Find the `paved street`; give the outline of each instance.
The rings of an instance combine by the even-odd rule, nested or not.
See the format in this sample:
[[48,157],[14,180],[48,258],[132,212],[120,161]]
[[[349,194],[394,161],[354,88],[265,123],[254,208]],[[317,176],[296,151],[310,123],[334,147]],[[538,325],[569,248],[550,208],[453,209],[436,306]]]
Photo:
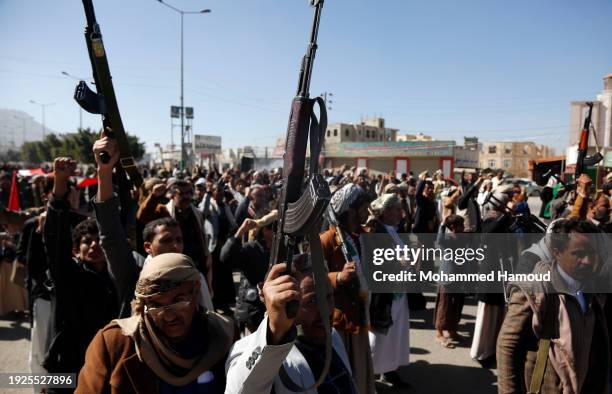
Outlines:
[[411,312],[411,329],[410,333],[411,353],[410,365],[401,369],[400,373],[402,377],[411,384],[412,388],[408,390],[393,390],[378,384],[377,391],[382,394],[400,393],[404,392],[413,393],[437,393],[460,394],[477,393],[492,394],[497,392],[495,370],[484,368],[477,362],[473,361],[469,356],[472,335],[476,313],[476,303],[473,298],[466,299],[466,304],[463,310],[459,333],[469,338],[468,342],[453,349],[444,348],[435,342],[435,333],[433,329],[433,310],[435,303],[435,294],[426,292],[428,302],[426,311],[418,312]]
[[[18,320],[13,318],[5,317],[0,317],[0,372],[29,373],[28,359],[30,331],[30,325],[27,319]],[[32,390],[26,389],[4,389],[0,388],[0,393],[19,393],[32,392]]]

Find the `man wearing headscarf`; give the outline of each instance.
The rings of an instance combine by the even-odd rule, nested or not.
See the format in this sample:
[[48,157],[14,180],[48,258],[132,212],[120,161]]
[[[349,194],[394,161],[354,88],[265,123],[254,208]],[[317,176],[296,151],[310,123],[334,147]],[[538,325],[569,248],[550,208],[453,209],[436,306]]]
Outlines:
[[85,364],[80,373],[76,393],[123,393],[128,392],[157,393],[222,393],[225,387],[224,362],[233,340],[233,321],[216,313],[199,309],[197,301],[200,277],[199,272],[188,256],[175,253],[165,253],[154,258],[141,271],[136,287],[132,316],[125,319],[114,320],[96,334],[87,351]]
[[[513,246],[516,242],[516,237],[509,235],[512,218],[508,213],[508,207],[510,187],[506,186],[500,186],[492,192],[492,197],[483,207],[485,215],[482,225],[483,243],[491,245],[487,248],[483,262],[480,266],[481,273],[501,270],[501,266],[504,262],[508,263],[508,259],[514,251]],[[470,351],[470,357],[484,365],[494,362],[496,341],[504,316],[505,303],[504,294],[499,290],[505,286],[501,281],[481,283],[480,291],[477,296],[478,303],[472,344]],[[489,242],[486,234],[498,234],[495,242]],[[505,242],[501,242],[501,237],[505,237]]]
[[359,235],[363,232],[362,225],[367,219],[369,202],[366,193],[361,187],[354,184],[348,184],[334,193],[328,208],[328,216],[333,219],[330,228],[320,236],[324,258],[328,265],[329,276],[334,292],[335,307],[333,318],[333,325],[340,335],[346,347],[356,383],[360,393],[375,393],[372,359],[367,327],[369,323],[367,313],[368,296],[367,286],[361,265]]
[[[397,388],[405,388],[409,385],[401,379],[397,371],[400,366],[408,365],[410,353],[409,334],[410,326],[408,297],[403,293],[373,293],[369,309],[371,330],[369,334],[369,338],[374,367],[374,373],[381,374],[381,381]],[[405,244],[397,232],[397,227],[401,220],[403,212],[400,199],[394,194],[384,194],[369,205],[374,218],[370,225],[374,232],[388,235],[392,245],[403,248]]]

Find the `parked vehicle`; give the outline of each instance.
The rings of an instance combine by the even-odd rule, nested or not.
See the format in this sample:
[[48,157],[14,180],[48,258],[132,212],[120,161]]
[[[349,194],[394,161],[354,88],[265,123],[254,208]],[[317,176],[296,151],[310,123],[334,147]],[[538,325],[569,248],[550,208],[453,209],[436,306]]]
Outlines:
[[525,189],[526,196],[539,196],[543,186],[539,186],[536,182],[525,178],[508,178],[503,180],[502,184],[513,184],[518,183],[521,187]]

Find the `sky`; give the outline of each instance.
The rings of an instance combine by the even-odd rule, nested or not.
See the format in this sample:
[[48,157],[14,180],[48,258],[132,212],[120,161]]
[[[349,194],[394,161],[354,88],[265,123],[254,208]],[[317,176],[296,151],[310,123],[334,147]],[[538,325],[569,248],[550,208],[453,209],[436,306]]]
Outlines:
[[[569,122],[570,101],[592,99],[603,89],[603,76],[612,72],[612,53],[610,49],[612,2],[605,0],[582,2],[570,0],[464,0],[327,0],[324,5],[311,87],[313,97],[325,91],[333,93],[329,122],[353,123],[370,116],[384,116],[387,126],[400,129],[400,133],[424,132],[438,139],[462,140],[464,136],[477,136],[482,140],[524,140],[547,144],[561,151],[568,143]],[[185,10],[212,9],[211,14],[185,15],[185,105],[194,107],[194,132],[222,137],[224,147],[272,145],[285,133],[291,100],[295,93],[300,62],[307,44],[313,13],[306,0],[167,0],[169,4]],[[56,103],[46,109],[46,127],[62,132],[74,132],[79,124],[79,110],[72,98],[76,81],[62,75],[62,71],[91,80],[91,71],[83,34],[85,19],[81,0],[0,0],[0,108],[26,111],[40,121],[40,108],[29,102]],[[125,129],[143,139],[152,150],[154,143],[169,144],[171,136],[170,105],[179,105],[180,81],[180,16],[155,0],[94,0]],[[83,114],[84,127],[100,128],[99,115]]]

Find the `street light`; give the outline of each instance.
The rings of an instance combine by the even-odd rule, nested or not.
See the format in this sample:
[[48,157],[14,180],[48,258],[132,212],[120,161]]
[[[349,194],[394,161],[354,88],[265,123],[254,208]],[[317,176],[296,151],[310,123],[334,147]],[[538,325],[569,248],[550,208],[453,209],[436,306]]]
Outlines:
[[180,81],[180,103],[181,111],[180,109],[181,123],[181,170],[183,170],[185,166],[186,153],[184,144],[185,136],[185,132],[184,121],[185,117],[184,112],[185,112],[184,101],[184,27],[184,14],[203,14],[210,13],[211,9],[205,9],[198,11],[185,11],[175,7],[161,0],[156,0],[160,3],[172,10],[180,14],[181,40],[181,53],[180,58],[181,62]]
[[46,130],[45,117],[45,111],[46,107],[51,106],[56,104],[54,103],[49,103],[45,104],[39,103],[33,100],[30,100],[30,103],[40,106],[42,111],[42,137],[44,140]]
[[[69,73],[65,71],[61,71],[61,74],[68,77],[68,78],[79,81],[83,81],[86,79],[84,78],[80,78]],[[83,130],[82,109],[80,105],[78,105],[79,109],[79,127],[80,131],[82,128]]]
[[26,141],[26,128],[25,124],[27,119],[24,117],[13,115],[14,118],[22,121],[22,146]]

